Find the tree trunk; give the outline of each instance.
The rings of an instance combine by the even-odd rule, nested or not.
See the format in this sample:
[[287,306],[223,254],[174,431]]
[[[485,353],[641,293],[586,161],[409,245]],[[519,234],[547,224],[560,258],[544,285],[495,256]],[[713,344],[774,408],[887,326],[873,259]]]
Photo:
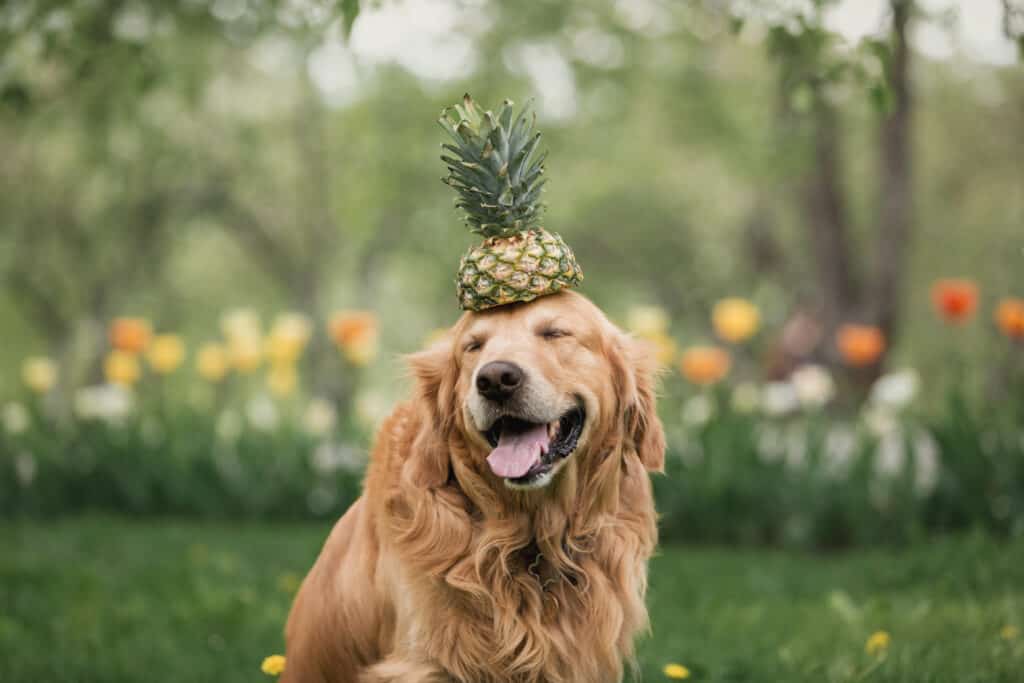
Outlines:
[[909,75],[911,53],[907,40],[907,28],[913,9],[913,0],[891,0],[892,14],[892,57],[887,77],[892,99],[892,108],[882,123],[880,131],[880,179],[877,254],[874,299],[876,320],[891,345],[899,331],[898,327],[902,306],[902,288],[907,267],[907,258],[912,227],[912,154],[911,150],[912,96]]
[[854,313],[858,305],[859,293],[853,266],[854,258],[849,236],[849,222],[841,179],[842,161],[839,117],[834,107],[819,95],[815,99],[812,122],[814,165],[802,188],[802,201],[809,238],[818,272],[820,292],[821,319],[827,332],[831,333],[842,321]]

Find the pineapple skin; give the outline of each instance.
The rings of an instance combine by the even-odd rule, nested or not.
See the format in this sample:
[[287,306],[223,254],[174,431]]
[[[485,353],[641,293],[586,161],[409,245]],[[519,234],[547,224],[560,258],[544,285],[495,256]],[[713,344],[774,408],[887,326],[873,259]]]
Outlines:
[[538,227],[506,237],[497,236],[487,238],[484,242],[468,251],[461,260],[456,283],[460,308],[470,311],[479,311],[513,303],[528,302],[539,297],[577,286],[583,281],[583,273],[572,251],[560,236]]

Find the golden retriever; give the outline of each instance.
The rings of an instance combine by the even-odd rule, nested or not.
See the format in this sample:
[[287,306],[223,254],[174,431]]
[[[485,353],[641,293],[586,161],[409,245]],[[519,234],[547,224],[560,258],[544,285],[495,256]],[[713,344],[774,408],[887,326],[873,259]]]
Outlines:
[[633,654],[633,638],[648,625],[645,604],[647,561],[656,546],[656,518],[647,470],[661,471],[665,449],[663,430],[655,411],[652,358],[646,348],[615,328],[595,305],[578,293],[564,292],[529,302],[463,315],[440,344],[409,357],[418,390],[413,401],[398,406],[378,432],[362,494],[336,525],[296,597],[286,628],[287,662],[283,683],[599,683],[620,681]]

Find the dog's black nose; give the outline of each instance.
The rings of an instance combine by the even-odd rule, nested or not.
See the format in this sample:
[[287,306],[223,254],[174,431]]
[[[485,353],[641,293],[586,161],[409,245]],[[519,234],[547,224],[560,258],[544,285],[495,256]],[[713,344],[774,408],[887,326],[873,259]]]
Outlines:
[[511,398],[523,383],[524,373],[518,365],[504,361],[494,361],[486,364],[477,372],[476,385],[479,393],[488,399],[495,401],[505,401]]

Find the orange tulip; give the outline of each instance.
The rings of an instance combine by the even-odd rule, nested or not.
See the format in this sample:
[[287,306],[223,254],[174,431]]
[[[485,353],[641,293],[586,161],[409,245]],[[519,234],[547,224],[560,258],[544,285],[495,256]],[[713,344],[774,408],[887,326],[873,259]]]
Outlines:
[[377,333],[377,321],[373,313],[366,311],[340,311],[332,316],[328,324],[328,331],[333,341],[340,346],[346,346],[363,343],[370,337],[375,337]]
[[728,373],[731,367],[731,357],[728,352],[720,348],[712,346],[700,346],[689,348],[682,353],[680,364],[680,372],[689,381],[704,386],[713,384],[724,378]]
[[852,324],[841,325],[837,333],[837,346],[845,362],[849,365],[859,367],[870,365],[878,360],[886,348],[886,340],[881,330],[875,326]]
[[1024,340],[1024,299],[1016,298],[1005,298],[999,304],[996,310],[995,319],[1000,330],[1009,338],[1019,340]]
[[143,318],[121,317],[113,320],[109,330],[109,340],[114,349],[133,354],[139,353],[147,348],[152,337],[152,330],[150,324]]
[[957,324],[964,322],[972,316],[977,308],[978,296],[978,287],[973,281],[965,279],[944,279],[934,282],[931,291],[932,301],[937,313],[945,320],[950,323]]

